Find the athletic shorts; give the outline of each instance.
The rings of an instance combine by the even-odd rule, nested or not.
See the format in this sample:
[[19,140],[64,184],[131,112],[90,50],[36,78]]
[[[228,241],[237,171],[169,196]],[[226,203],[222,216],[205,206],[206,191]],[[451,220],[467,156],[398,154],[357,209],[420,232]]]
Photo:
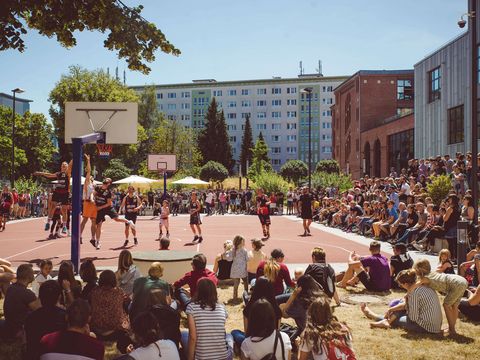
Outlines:
[[169,225],[169,220],[168,218],[162,219],[164,218],[160,218],[160,225],[163,226],[168,227]]
[[0,205],[0,217],[3,217],[8,218],[10,213],[10,205],[6,205],[4,203],[1,207]]
[[313,218],[311,209],[307,209],[309,210],[303,211],[301,213],[301,218],[303,219],[307,219],[311,220]]
[[258,217],[262,225],[270,225],[271,223],[270,216],[267,214],[258,214]]
[[190,215],[190,225],[201,225],[202,223],[200,217],[201,216],[197,213]]
[[97,215],[97,209],[94,203],[95,202],[84,200],[83,202],[83,206],[82,215],[83,217],[92,219],[96,219]]
[[[129,220],[133,222],[135,225],[137,218],[137,214],[135,213],[126,213],[125,215],[125,219]],[[125,225],[128,226],[128,224]]]
[[52,196],[52,201],[64,205],[68,205],[68,193],[62,193],[54,192]]
[[110,207],[111,208],[105,208],[101,210],[97,210],[97,212],[96,223],[99,224],[105,221],[105,216],[109,216],[112,219],[118,218],[119,216],[116,212],[114,208]]

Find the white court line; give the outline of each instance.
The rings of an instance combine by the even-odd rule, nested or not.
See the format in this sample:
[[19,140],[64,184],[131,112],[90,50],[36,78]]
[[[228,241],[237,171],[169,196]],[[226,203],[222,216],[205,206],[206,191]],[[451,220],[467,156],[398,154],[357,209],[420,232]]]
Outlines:
[[50,242],[52,243],[49,243],[36,247],[32,249],[27,250],[13,255],[6,257],[7,260],[18,256],[27,253],[34,251],[47,246],[54,244],[54,242]]

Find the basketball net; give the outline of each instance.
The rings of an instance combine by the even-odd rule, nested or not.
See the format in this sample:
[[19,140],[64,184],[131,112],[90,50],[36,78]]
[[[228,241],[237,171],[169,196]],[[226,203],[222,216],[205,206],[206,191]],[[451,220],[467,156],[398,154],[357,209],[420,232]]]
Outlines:
[[101,159],[108,159],[110,156],[111,155],[113,146],[111,144],[107,144],[97,143],[97,153]]

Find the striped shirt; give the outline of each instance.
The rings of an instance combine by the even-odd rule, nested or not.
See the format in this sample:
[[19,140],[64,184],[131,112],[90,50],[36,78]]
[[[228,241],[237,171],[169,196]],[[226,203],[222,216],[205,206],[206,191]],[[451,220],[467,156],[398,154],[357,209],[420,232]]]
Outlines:
[[442,312],[440,302],[435,290],[425,286],[420,286],[411,293],[407,295],[406,307],[408,319],[417,324],[430,333],[438,333],[441,331],[442,319]]
[[197,338],[195,352],[195,360],[226,360],[229,356],[229,350],[226,341],[226,336],[225,325],[228,315],[224,305],[217,303],[214,311],[209,307],[202,309],[199,304],[191,302],[186,309],[186,315],[192,315],[195,323]]

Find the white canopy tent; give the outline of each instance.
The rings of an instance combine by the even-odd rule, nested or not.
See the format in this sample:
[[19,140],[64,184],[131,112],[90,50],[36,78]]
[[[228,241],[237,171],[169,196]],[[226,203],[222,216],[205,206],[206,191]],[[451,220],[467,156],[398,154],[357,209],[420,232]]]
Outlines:
[[146,178],[141,176],[136,175],[132,175],[128,177],[114,182],[112,183],[115,184],[150,184],[158,182],[158,180]]
[[[81,178],[81,184],[83,185],[85,181],[86,178],[83,175]],[[94,185],[98,185],[103,183],[102,182],[95,180],[94,181]],[[58,184],[58,180],[55,180],[50,183],[57,184]],[[72,178],[70,178],[70,185],[72,185]]]
[[185,178],[172,182],[172,184],[192,185],[207,185],[210,183],[199,179],[194,178],[190,176],[185,177]]

